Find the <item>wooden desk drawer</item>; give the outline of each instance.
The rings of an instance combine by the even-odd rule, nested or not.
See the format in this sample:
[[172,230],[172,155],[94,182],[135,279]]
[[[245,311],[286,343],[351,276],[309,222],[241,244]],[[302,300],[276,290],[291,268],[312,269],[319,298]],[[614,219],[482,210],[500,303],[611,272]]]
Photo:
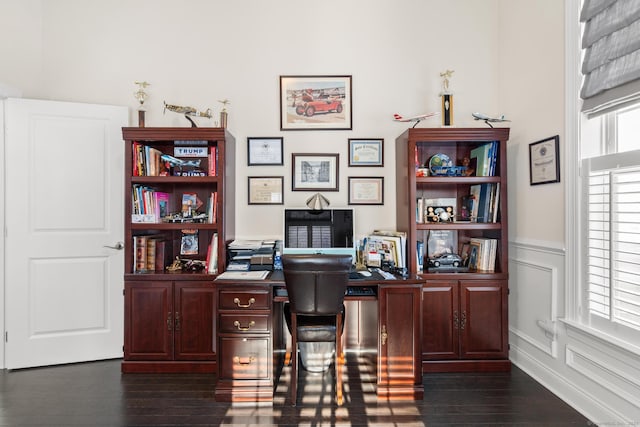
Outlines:
[[218,371],[221,380],[229,379],[236,380],[252,380],[269,379],[271,368],[273,363],[273,359],[269,353],[269,338],[225,338],[220,338],[219,367]]
[[270,290],[264,289],[257,290],[255,289],[250,289],[246,290],[221,290],[219,293],[219,309],[250,310],[265,310],[270,309],[270,300],[271,294]]
[[241,312],[237,313],[224,313],[219,315],[219,333],[264,333],[269,332],[269,314],[248,314]]

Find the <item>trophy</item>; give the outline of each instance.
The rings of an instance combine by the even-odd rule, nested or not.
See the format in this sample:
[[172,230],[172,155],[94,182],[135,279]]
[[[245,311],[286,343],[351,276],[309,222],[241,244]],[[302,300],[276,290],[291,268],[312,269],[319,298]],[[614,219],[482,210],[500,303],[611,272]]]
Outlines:
[[148,94],[145,92],[145,88],[151,84],[145,81],[137,81],[133,83],[138,85],[138,91],[134,92],[134,96],[139,103],[138,113],[138,117],[139,127],[145,127],[145,109],[143,105],[147,98],[148,98]]
[[442,87],[442,91],[440,95],[442,104],[442,126],[453,126],[453,95],[449,88],[449,80],[453,74],[454,70],[447,70],[439,75],[443,78]]
[[220,113],[220,127],[222,128],[226,128],[227,126],[227,122],[228,114],[226,110],[226,106],[231,103],[230,102],[229,100],[225,98],[224,100],[219,100],[218,102],[222,103],[223,107]]

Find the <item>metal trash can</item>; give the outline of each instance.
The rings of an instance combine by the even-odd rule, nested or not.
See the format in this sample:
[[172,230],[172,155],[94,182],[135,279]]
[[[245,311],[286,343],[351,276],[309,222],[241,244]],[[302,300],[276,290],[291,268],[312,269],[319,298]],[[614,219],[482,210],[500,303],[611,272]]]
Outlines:
[[321,373],[328,370],[334,358],[335,344],[331,342],[298,342],[300,361],[304,369],[313,373]]

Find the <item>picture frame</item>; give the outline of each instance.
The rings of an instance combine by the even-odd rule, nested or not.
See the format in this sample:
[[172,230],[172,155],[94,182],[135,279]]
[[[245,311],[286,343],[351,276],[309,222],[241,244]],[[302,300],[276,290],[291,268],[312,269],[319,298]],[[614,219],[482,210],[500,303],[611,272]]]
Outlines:
[[348,177],[348,205],[384,205],[384,177],[368,176],[370,177]]
[[280,130],[352,130],[352,77],[348,75],[310,75],[306,76],[282,75],[280,79]]
[[529,144],[530,178],[530,185],[537,185],[551,183],[560,182],[559,142],[559,134],[551,137]]
[[284,191],[284,176],[248,176],[248,205],[283,205],[284,203],[283,197]]
[[283,156],[283,137],[247,137],[247,162],[248,166],[269,166],[273,165],[278,166],[284,165]]
[[349,153],[348,166],[353,167],[384,167],[383,158],[384,139],[380,138],[371,138],[367,139],[357,138],[349,138],[348,141]]
[[338,184],[339,154],[303,153],[292,153],[292,191],[338,191]]

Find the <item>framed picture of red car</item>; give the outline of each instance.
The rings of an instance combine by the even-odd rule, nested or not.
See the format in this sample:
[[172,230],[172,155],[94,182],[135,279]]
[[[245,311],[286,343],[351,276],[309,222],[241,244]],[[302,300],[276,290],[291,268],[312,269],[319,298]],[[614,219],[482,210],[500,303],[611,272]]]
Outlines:
[[285,75],[280,77],[280,130],[352,130],[352,89],[351,76],[295,76]]

